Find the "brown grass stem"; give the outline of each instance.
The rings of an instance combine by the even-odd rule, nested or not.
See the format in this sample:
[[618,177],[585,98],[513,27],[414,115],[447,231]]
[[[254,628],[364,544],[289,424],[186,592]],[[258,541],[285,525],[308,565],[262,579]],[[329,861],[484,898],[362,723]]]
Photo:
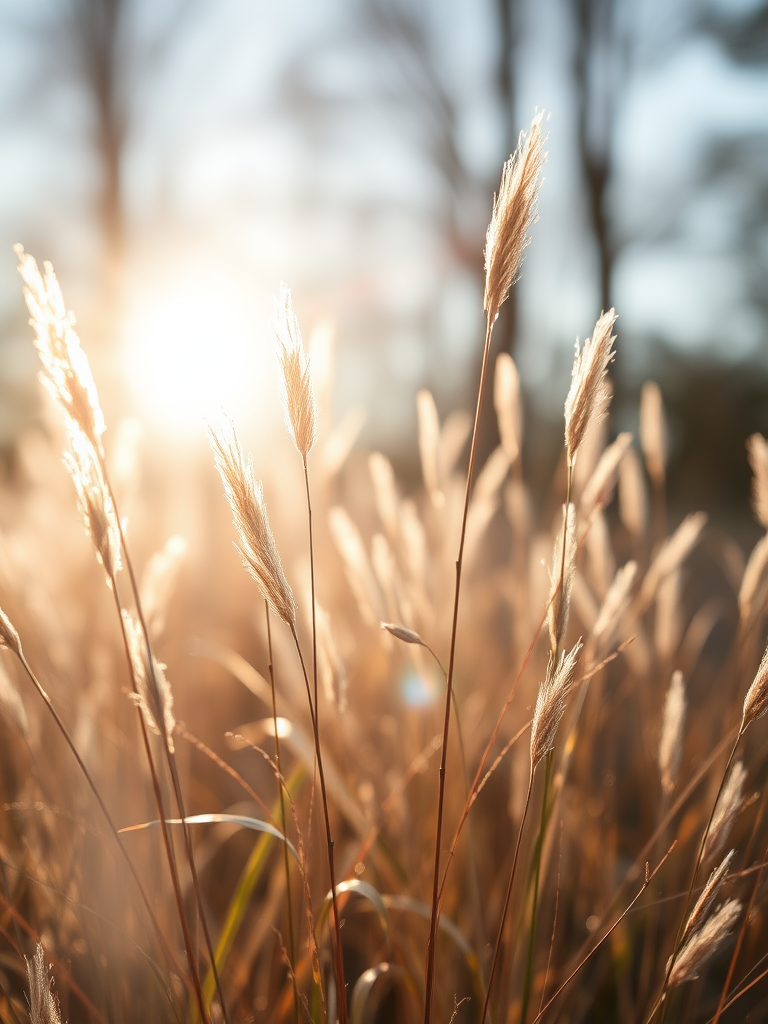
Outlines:
[[744,730],[743,722],[739,729],[723,773],[715,799],[712,806],[706,826],[701,838],[691,878],[672,953],[667,964],[665,975],[661,991],[647,1020],[647,1024],[651,1024],[656,1014],[661,1010],[660,1022],[663,1024],[666,1014],[665,998],[669,987],[669,980],[679,952],[694,889],[715,812]]
[[332,836],[321,747],[320,743],[316,710],[313,705],[310,681],[296,631],[294,627],[290,627],[300,662],[310,708],[315,751],[321,788],[321,798],[326,836],[327,853],[331,890],[332,910],[334,922],[334,958],[339,1014],[339,1024],[346,1024],[346,993],[344,987],[343,954],[341,942],[341,926],[337,900],[334,855],[334,842]]
[[492,961],[490,966],[484,1002],[480,1018],[480,1024],[484,1024],[488,1011],[492,986],[502,943],[507,912],[509,907],[518,860],[524,826],[529,808],[533,782],[533,770],[530,775],[523,813],[518,831],[509,878],[494,948]]
[[675,840],[655,869],[649,875],[647,864],[645,879],[639,891],[621,914],[587,955],[583,957],[577,965],[569,974],[530,1024],[539,1024],[547,1011],[573,979],[625,918],[633,908],[670,855],[676,844]]
[[[321,783],[321,792],[325,822],[336,940],[335,961],[337,995],[339,1015],[339,1024],[346,1024],[347,1017],[346,986],[344,976],[343,953],[340,930],[341,926],[336,899],[336,891],[334,859],[334,845],[331,832],[329,812],[322,764],[319,731],[318,668],[317,649],[316,598],[313,517],[307,458],[308,448],[301,450],[307,508],[309,553],[310,559],[311,612],[312,620],[313,714],[313,724],[316,753]],[[298,649],[298,641],[294,630],[294,638]]]
[[[169,771],[182,824],[185,852],[190,870],[195,898],[225,1024],[230,1024],[218,973],[213,945],[207,923],[194,858],[181,787],[172,746],[166,729],[164,717],[160,716],[159,726],[162,731],[162,740]],[[146,649],[146,661],[150,687],[156,691],[158,687],[150,638],[132,560],[126,543],[119,511],[108,473],[104,456],[98,451],[99,458],[106,488],[112,502],[119,531],[122,557],[128,574],[136,611]],[[128,641],[123,622],[121,605],[117,594],[116,581],[113,576],[112,582],[131,672],[134,676]],[[195,961],[193,975],[202,1000],[202,990],[193,946],[189,946],[188,957],[191,963]],[[146,743],[147,757],[152,759],[142,713],[140,715]],[[186,921],[183,908],[179,908],[181,916]]]
[[440,882],[440,861],[448,745],[452,701],[461,578],[469,505],[471,495],[480,419],[485,390],[493,325],[490,313],[487,318],[478,394],[473,426],[464,500],[459,546],[455,569],[455,585],[448,671],[447,675],[441,759],[439,771],[439,787],[435,836],[432,896],[430,925],[426,959],[424,1024],[430,1024],[433,992]]
[[[285,805],[285,796],[282,781],[283,777],[276,700],[276,692],[269,602],[265,599],[265,610],[268,646],[268,669],[271,692],[276,764],[279,773],[278,786],[282,831],[287,837],[287,823]],[[283,842],[284,872],[285,870],[289,942],[290,970],[294,994],[294,1022],[298,1024],[299,1016],[299,997],[295,973],[296,955],[289,857],[287,843]]]
[[549,819],[549,811],[548,804],[554,759],[552,749],[546,756],[544,785],[542,799],[539,829],[534,850],[531,915],[527,942],[523,992],[520,1017],[520,1024],[525,1023],[532,990],[537,918],[542,856],[546,831]]
[[[184,908],[180,882],[173,844],[164,808],[160,782],[149,739],[146,722],[141,708],[137,704],[137,715],[150,774],[154,797],[159,817],[163,842],[170,873],[176,906],[185,946],[187,960],[194,990],[202,1020],[209,1023],[209,1018],[205,1012],[202,986],[191,936]],[[115,579],[112,578],[112,588],[133,690],[136,695],[139,691],[130,646]]]

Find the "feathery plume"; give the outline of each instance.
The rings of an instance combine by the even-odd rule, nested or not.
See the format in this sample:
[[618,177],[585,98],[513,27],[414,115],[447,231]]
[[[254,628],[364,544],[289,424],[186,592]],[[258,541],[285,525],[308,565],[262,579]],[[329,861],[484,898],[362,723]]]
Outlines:
[[647,572],[643,581],[639,597],[640,607],[647,607],[662,580],[682,564],[697,543],[707,521],[706,513],[698,512],[687,516],[678,527],[674,534],[665,541]]
[[53,991],[53,982],[49,975],[49,968],[45,960],[43,945],[38,941],[34,956],[29,958],[25,957],[30,993],[29,1003],[31,1024],[61,1024],[61,1016],[58,1000]]
[[747,773],[742,761],[737,761],[732,768],[718,800],[707,837],[702,859],[705,861],[716,857],[725,845],[742,802],[743,788]]
[[607,369],[615,354],[612,346],[615,338],[612,332],[617,316],[612,308],[606,313],[602,313],[596,324],[592,337],[585,342],[584,347],[580,350],[578,340],[576,343],[571,385],[565,402],[565,442],[568,465],[573,468],[578,450],[583,441],[590,422],[597,423],[604,417],[609,400],[609,393],[606,381]]
[[251,456],[246,461],[233,422],[227,421],[217,430],[209,427],[208,434],[216,466],[223,482],[225,494],[233,515],[233,522],[240,538],[240,546],[236,546],[242,558],[244,566],[257,583],[261,593],[276,613],[292,630],[296,626],[296,603],[291,589],[285,576],[269,522],[261,481],[255,481]]
[[152,655],[152,671],[149,670],[147,646],[143,629],[137,619],[123,608],[122,615],[130,656],[132,669],[137,692],[129,696],[140,709],[146,724],[156,735],[167,737],[169,751],[174,752],[173,734],[176,723],[173,710],[173,696],[171,688],[164,671],[166,667]]
[[729,867],[735,853],[732,849],[725,857],[719,866],[713,870],[688,919],[680,942],[681,946],[702,926],[708,914],[727,875]]
[[591,510],[598,504],[603,505],[607,504],[612,496],[620,466],[632,442],[632,433],[625,432],[618,435],[615,441],[603,452],[595,469],[584,487],[581,497],[581,509],[584,516],[588,516]]
[[522,415],[519,374],[512,358],[506,351],[497,356],[494,380],[494,405],[497,418],[501,444],[508,457],[511,466],[519,456],[522,432]]
[[278,344],[278,354],[283,372],[282,385],[282,396],[288,428],[297,449],[305,460],[317,440],[317,410],[309,359],[302,340],[298,322],[293,309],[290,289],[282,283],[275,305],[275,332]]
[[563,531],[558,531],[553,554],[552,566],[550,570],[550,586],[548,620],[551,650],[555,651],[564,637],[568,620],[571,592],[575,570],[575,508],[571,502],[567,510],[563,507],[563,516],[565,521],[565,556],[563,561]]
[[702,967],[716,952],[723,940],[731,930],[740,916],[742,905],[738,900],[729,900],[692,936],[677,956],[671,970],[668,983],[671,988],[688,981],[697,978]]
[[100,454],[104,454],[100,437],[106,429],[89,363],[74,329],[74,316],[66,310],[60,287],[51,264],[46,260],[42,276],[34,258],[25,253],[22,246],[17,244],[14,249],[19,259],[19,271],[25,284],[24,295],[30,315],[30,323],[35,332],[35,344],[42,364],[41,379],[54,400],[68,417],[76,423]]
[[738,596],[740,618],[743,624],[748,627],[765,610],[768,597],[768,535],[764,535],[757,543],[751,553],[744,572]]
[[0,647],[5,647],[12,651],[20,660],[23,660],[23,654],[19,636],[5,612],[0,607]]
[[111,588],[114,577],[121,568],[121,543],[119,526],[111,496],[107,487],[96,451],[88,437],[74,420],[68,420],[69,450],[64,453],[63,460],[75,486],[78,504],[86,532],[94,547],[98,560],[105,569],[107,585]]
[[568,654],[563,651],[557,666],[551,658],[545,681],[540,684],[531,727],[531,770],[533,771],[546,753],[554,747],[556,733],[566,708],[567,699],[573,684],[573,679],[577,657],[582,645],[580,639]]
[[768,530],[768,443],[762,435],[755,433],[749,437],[746,443],[749,462],[753,472],[752,487],[752,507],[756,518],[764,528]]
[[766,649],[752,683],[745,697],[743,708],[742,732],[754,721],[763,716],[768,710],[768,649]]
[[546,140],[542,133],[543,112],[535,115],[527,136],[521,132],[516,152],[505,162],[498,194],[494,198],[493,210],[486,237],[484,310],[488,313],[489,321],[494,321],[512,286],[518,278],[524,250],[529,241],[528,232],[537,218],[537,197],[541,185],[540,172],[546,157],[542,149]]
[[640,398],[640,438],[648,472],[655,485],[662,486],[664,482],[667,453],[667,430],[662,397],[658,384],[650,380],[643,385]]
[[663,791],[668,794],[673,790],[677,780],[682,751],[683,728],[687,705],[684,679],[681,671],[677,670],[672,675],[665,699],[662,721],[662,727],[658,755],[658,761]]
[[631,560],[618,570],[602,604],[592,631],[592,639],[594,646],[594,657],[598,662],[606,653],[622,615],[626,609],[631,589],[637,574],[637,563]]
[[619,473],[618,495],[620,520],[632,536],[638,538],[645,534],[647,517],[647,502],[646,487],[640,462],[633,448],[629,448],[621,462]]

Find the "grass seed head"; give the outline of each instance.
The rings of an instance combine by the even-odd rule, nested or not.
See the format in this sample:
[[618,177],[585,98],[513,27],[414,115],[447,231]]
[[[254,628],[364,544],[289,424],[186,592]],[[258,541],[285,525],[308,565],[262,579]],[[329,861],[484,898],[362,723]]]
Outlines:
[[282,369],[282,397],[288,428],[295,445],[304,460],[317,441],[318,427],[318,415],[309,359],[303,343],[297,318],[293,309],[290,289],[283,284],[275,304],[275,330],[278,346],[278,353]]
[[764,715],[768,709],[768,649],[766,649],[752,683],[745,697],[743,709],[742,731],[748,727],[751,723]]
[[227,421],[217,430],[209,428],[208,434],[216,466],[220,474],[240,542],[237,547],[246,569],[256,582],[262,594],[279,617],[293,630],[296,623],[296,605],[294,596],[285,576],[269,522],[261,481],[255,481],[251,457],[245,459],[234,425],[231,421]]
[[614,356],[613,344],[615,337],[612,332],[617,316],[612,308],[606,313],[602,313],[596,324],[592,337],[585,342],[584,347],[580,350],[578,340],[576,343],[571,385],[565,402],[565,443],[568,466],[573,468],[578,450],[583,442],[589,425],[600,422],[605,415],[610,398],[606,379],[608,367]]
[[105,430],[105,424],[89,363],[74,329],[74,318],[66,309],[58,281],[50,263],[45,263],[43,276],[34,258],[25,253],[21,244],[14,247],[19,260],[19,271],[25,284],[24,295],[30,315],[30,323],[35,332],[35,343],[42,364],[41,379],[56,403],[78,426],[99,452],[103,454],[101,437]]
[[485,254],[485,283],[484,308],[491,322],[495,319],[512,286],[518,278],[524,250],[530,240],[528,233],[537,218],[537,198],[541,186],[540,171],[547,157],[543,150],[546,139],[542,134],[543,113],[536,113],[527,136],[521,132],[516,151],[505,163],[498,193],[494,199],[493,212],[487,232]]
[[12,651],[19,659],[23,659],[23,654],[19,636],[5,612],[0,607],[0,646],[5,647]]
[[61,1024],[61,1016],[58,1000],[53,991],[53,982],[49,975],[49,968],[45,960],[43,945],[38,941],[33,958],[25,958],[30,992],[29,998],[30,1016],[31,1024]]
[[566,709],[567,699],[573,684],[573,678],[578,654],[582,646],[580,639],[569,653],[562,652],[559,663],[555,664],[551,658],[544,684],[540,684],[531,727],[531,770],[533,771],[547,752],[553,749],[558,727]]
[[768,529],[768,443],[762,435],[755,433],[749,437],[746,443],[748,454],[749,462],[753,472],[752,487],[752,505],[755,516],[764,529]]
[[83,518],[85,529],[93,545],[98,559],[105,569],[107,584],[111,589],[116,574],[121,568],[121,542],[119,525],[111,496],[106,484],[97,454],[90,440],[73,419],[68,424],[69,450],[64,453],[63,461],[75,485],[79,509]]
[[742,761],[737,761],[733,766],[720,795],[711,823],[702,858],[704,861],[715,858],[725,845],[742,804],[743,788],[747,773]]
[[725,857],[719,866],[713,870],[689,917],[685,927],[681,941],[681,946],[703,925],[709,912],[726,877],[735,851],[731,850]]
[[516,461],[520,452],[522,432],[522,413],[519,375],[512,357],[505,351],[497,356],[494,380],[494,403],[498,424],[501,444],[508,457],[510,465]]
[[669,986],[673,987],[698,977],[700,971],[705,964],[716,952],[721,943],[730,932],[740,916],[742,905],[738,900],[729,900],[696,931],[684,946],[675,960],[669,976]]
[[667,429],[662,396],[659,385],[650,380],[642,386],[640,401],[640,438],[649,476],[657,487],[663,486],[665,478],[667,455]]
[[664,705],[658,760],[662,787],[665,793],[671,793],[676,783],[682,752],[683,730],[687,703],[683,676],[680,670],[673,672]]
[[164,671],[166,666],[152,656],[152,672],[149,668],[147,644],[142,627],[138,620],[124,609],[121,611],[131,660],[131,665],[137,692],[130,695],[140,709],[146,724],[156,735],[166,737],[170,751],[174,751],[173,735],[176,724],[173,708],[173,696],[171,688]]

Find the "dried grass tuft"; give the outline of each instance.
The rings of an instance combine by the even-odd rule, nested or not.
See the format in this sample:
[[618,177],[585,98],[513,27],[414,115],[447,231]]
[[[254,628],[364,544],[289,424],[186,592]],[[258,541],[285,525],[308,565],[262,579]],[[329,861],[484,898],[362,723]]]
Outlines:
[[736,851],[731,850],[725,857],[719,866],[713,870],[687,921],[680,944],[685,944],[692,934],[702,926],[708,914],[727,875],[729,867]]
[[152,671],[149,670],[147,645],[143,629],[138,620],[123,608],[121,613],[137,692],[130,694],[131,698],[140,709],[148,728],[158,736],[167,737],[169,751],[174,752],[173,734],[176,724],[173,708],[173,694],[165,673],[166,666],[152,656]]
[[275,332],[278,344],[278,353],[282,369],[282,397],[288,428],[295,445],[302,458],[306,458],[316,442],[318,433],[318,417],[309,359],[302,339],[298,322],[293,309],[290,289],[283,284],[275,304]]
[[208,434],[215,460],[233,516],[233,521],[240,539],[239,551],[245,567],[257,583],[262,594],[279,617],[291,628],[296,628],[296,605],[293,593],[285,576],[269,522],[261,481],[255,481],[251,457],[246,461],[233,422],[227,421],[217,430],[209,428]]
[[69,450],[64,453],[63,461],[75,485],[79,507],[87,534],[91,540],[98,559],[105,569],[107,584],[111,588],[114,577],[121,568],[121,537],[113,502],[105,481],[100,463],[91,441],[71,418],[68,422]]
[[527,135],[521,132],[516,151],[505,163],[498,192],[494,199],[493,210],[486,237],[485,260],[486,277],[485,282],[484,307],[490,322],[494,321],[512,286],[518,278],[524,250],[529,241],[528,232],[537,218],[537,197],[541,185],[540,174],[546,155],[543,150],[546,139],[542,134],[543,112],[536,114]]
[[533,772],[545,754],[553,749],[557,730],[565,712],[569,693],[572,687],[577,657],[582,645],[580,639],[569,653],[563,652],[557,665],[550,659],[545,681],[540,684],[531,727],[531,742],[530,747],[531,769]]
[[745,697],[743,708],[742,731],[747,728],[750,724],[764,715],[768,709],[768,649],[766,649],[752,683]]
[[29,986],[29,994],[30,1017],[31,1024],[61,1024],[61,1015],[58,1000],[53,991],[53,981],[49,975],[49,967],[46,963],[43,945],[38,941],[34,956],[29,958],[25,957]]
[[671,970],[668,985],[673,987],[698,977],[703,966],[716,953],[719,946],[733,928],[741,913],[742,905],[738,900],[729,900],[693,935],[682,949]]
[[702,858],[703,861],[715,858],[723,848],[729,837],[733,824],[742,804],[743,788],[747,773],[742,761],[736,761],[733,766],[725,783],[713,815]]
[[683,730],[687,704],[684,681],[682,672],[677,670],[672,675],[665,699],[658,756],[658,761],[662,787],[665,793],[670,793],[676,784],[682,752]]
[[565,442],[568,465],[572,468],[575,462],[577,453],[583,442],[590,424],[598,424],[605,415],[611,397],[606,380],[608,366],[614,357],[613,344],[615,337],[612,332],[617,316],[612,308],[600,317],[596,324],[592,337],[585,342],[584,347],[580,350],[578,340],[576,343],[571,385],[565,403]]

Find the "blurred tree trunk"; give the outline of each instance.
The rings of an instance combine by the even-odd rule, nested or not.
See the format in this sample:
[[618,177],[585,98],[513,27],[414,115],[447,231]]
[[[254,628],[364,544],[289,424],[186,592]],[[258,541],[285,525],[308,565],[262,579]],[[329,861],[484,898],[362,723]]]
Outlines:
[[[519,132],[523,126],[518,123],[516,107],[516,66],[517,0],[495,0],[499,31],[499,44],[500,48],[496,80],[498,95],[503,117],[503,129],[502,150],[507,156],[515,150]],[[499,349],[513,354],[516,346],[518,313],[517,290],[513,287],[504,305],[494,332]]]

